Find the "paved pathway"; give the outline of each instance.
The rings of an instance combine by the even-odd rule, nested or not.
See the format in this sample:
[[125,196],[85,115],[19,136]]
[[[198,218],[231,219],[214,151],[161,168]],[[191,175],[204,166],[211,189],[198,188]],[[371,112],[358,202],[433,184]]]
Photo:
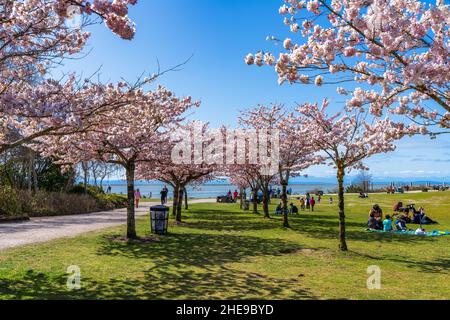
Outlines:
[[[117,210],[107,211],[88,214],[65,216],[33,218],[29,221],[24,222],[6,223],[0,224],[0,251],[5,249],[33,243],[37,243],[65,237],[73,237],[91,231],[98,230],[113,226],[121,225],[126,223],[126,209],[119,209]],[[160,203],[146,203],[144,202],[136,212],[137,217],[147,214],[150,206],[155,205]],[[192,200],[188,203],[206,203],[215,202],[215,199],[200,199],[196,200]]]

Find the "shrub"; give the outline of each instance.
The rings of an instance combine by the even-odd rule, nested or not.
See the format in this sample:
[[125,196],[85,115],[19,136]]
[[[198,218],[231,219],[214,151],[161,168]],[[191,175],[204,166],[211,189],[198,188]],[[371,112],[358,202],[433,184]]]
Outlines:
[[105,193],[102,188],[95,186],[88,185],[86,189],[88,190],[85,190],[84,184],[80,184],[73,186],[69,192],[69,193],[74,194],[88,194],[92,196],[104,195]]
[[351,185],[346,188],[346,193],[359,193],[363,192],[363,188],[361,186],[357,185]]
[[86,195],[82,186],[83,193],[79,193],[81,186],[75,186],[75,190],[71,193],[38,191],[34,194],[24,190],[15,190],[8,186],[0,186],[0,220],[22,219],[31,216],[37,217],[44,216],[68,215],[81,214],[126,207],[127,203],[127,199],[124,195],[106,194],[99,188],[90,186]]
[[42,216],[48,216],[69,215],[89,213],[105,210],[110,210],[118,208],[122,208],[126,206],[126,198],[116,195],[112,195],[100,194],[96,196],[89,194],[66,193],[52,192],[44,192],[40,191],[35,194],[31,194],[25,191],[21,191],[20,194],[23,212],[27,213],[31,216],[37,217]]
[[17,192],[9,186],[0,186],[0,216],[12,217],[22,215],[22,209]]
[[98,211],[104,209],[97,203],[96,199],[88,195],[81,195],[52,192],[44,192],[40,191],[33,195],[27,192],[21,192],[24,205],[23,206],[23,210],[31,216],[44,216],[67,215],[86,213]]
[[127,207],[127,202],[128,201],[126,196],[114,194],[106,194],[102,196],[105,198],[105,199],[113,204],[114,204],[115,208]]

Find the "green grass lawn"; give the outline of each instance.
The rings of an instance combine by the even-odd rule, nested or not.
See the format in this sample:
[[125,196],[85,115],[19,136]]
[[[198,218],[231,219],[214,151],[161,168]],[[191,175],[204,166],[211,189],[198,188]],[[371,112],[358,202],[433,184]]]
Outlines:
[[[368,212],[373,203],[379,203],[387,214],[396,201],[411,202],[425,207],[429,215],[442,224],[427,229],[450,230],[450,192],[397,195],[378,194],[368,199],[358,199],[356,195],[346,196],[349,253],[338,252],[337,205],[319,204],[315,213],[303,213],[298,217],[291,218],[292,229],[282,229],[281,218],[265,219],[261,216],[240,211],[238,205],[197,204],[184,214],[186,224],[178,226],[171,224],[169,234],[152,243],[128,244],[112,240],[110,236],[124,234],[124,226],[86,234],[72,239],[64,239],[0,252],[0,298],[11,299],[200,299],[450,299],[450,236],[435,238],[378,234],[368,234],[364,230]],[[66,288],[67,268],[70,264],[81,267],[81,290],[70,291]],[[367,268],[370,264],[381,267],[382,290],[367,290]],[[142,217],[138,222],[138,234],[149,236],[149,222]]]

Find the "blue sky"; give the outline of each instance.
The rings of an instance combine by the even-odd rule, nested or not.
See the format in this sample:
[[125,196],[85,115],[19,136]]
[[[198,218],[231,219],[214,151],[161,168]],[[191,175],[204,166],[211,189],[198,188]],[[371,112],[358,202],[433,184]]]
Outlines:
[[[280,49],[272,42],[266,41],[266,36],[274,35],[280,38],[293,36],[283,24],[277,8],[283,4],[282,0],[142,0],[130,10],[130,16],[136,23],[137,32],[134,41],[121,40],[101,25],[92,27],[93,34],[86,49],[89,54],[83,59],[66,61],[65,66],[56,72],[71,71],[89,75],[101,67],[101,80],[106,81],[116,81],[122,78],[132,81],[143,72],[151,73],[156,70],[157,57],[163,69],[176,65],[194,55],[182,71],[165,74],[158,82],[173,90],[179,95],[190,95],[194,98],[202,100],[202,105],[195,113],[194,117],[211,123],[213,127],[225,124],[235,126],[238,110],[252,107],[260,103],[283,103],[291,108],[295,103],[320,101],[327,96],[332,103],[338,105],[344,99],[337,95],[333,86],[325,87],[278,85],[276,73],[270,68],[247,67],[244,62],[245,54],[263,49],[276,52]],[[400,141],[396,152],[388,155],[378,155],[367,161],[373,175],[381,178],[406,177],[425,179],[450,177],[450,135],[432,141],[424,136]],[[315,167],[307,171],[310,175],[320,177],[335,176],[331,167]]]

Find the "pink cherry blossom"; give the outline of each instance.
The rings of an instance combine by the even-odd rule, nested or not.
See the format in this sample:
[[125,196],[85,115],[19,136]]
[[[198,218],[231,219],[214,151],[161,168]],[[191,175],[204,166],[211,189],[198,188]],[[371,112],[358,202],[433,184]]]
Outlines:
[[116,85],[110,84],[87,89],[92,93],[97,92],[97,96],[91,101],[93,105],[87,102],[86,95],[80,98],[79,103],[83,105],[87,103],[90,107],[86,116],[79,117],[76,123],[68,124],[62,128],[61,134],[57,133],[40,137],[37,144],[32,146],[45,156],[51,156],[65,164],[73,164],[91,160],[120,165],[126,170],[128,193],[127,220],[127,236],[131,238],[136,237],[134,210],[134,185],[136,166],[143,162],[153,161],[159,157],[159,150],[162,144],[166,143],[169,128],[183,121],[183,114],[187,109],[200,104],[189,97],[178,98],[172,91],[160,86],[154,91],[146,92],[129,86],[125,83],[119,83]]
[[[435,3],[418,0],[352,0],[285,0],[285,4],[279,9],[284,19],[290,21],[289,27],[297,38],[287,40],[289,44],[280,55],[275,70],[279,77],[278,83],[310,83],[301,79],[300,74],[308,74],[312,80],[328,69],[331,74],[323,84],[345,82],[367,83],[373,89],[368,89],[367,100],[363,101],[355,97],[348,100],[349,107],[355,105],[355,99],[359,101],[357,105],[365,107],[377,116],[398,111],[406,117],[413,117],[415,122],[449,129],[450,123],[446,115],[450,110],[450,66],[449,62],[450,50],[450,7],[440,0]],[[408,97],[408,103],[398,108],[398,97]],[[428,108],[419,108],[427,103]],[[369,92],[374,89],[376,96]]]
[[387,118],[383,119],[377,118],[370,121],[366,120],[368,116],[364,110],[356,110],[328,115],[327,110],[329,103],[326,99],[321,105],[306,103],[297,108],[298,114],[296,118],[303,128],[308,140],[312,142],[323,161],[336,168],[339,192],[340,248],[347,251],[345,235],[344,186],[344,179],[346,172],[355,169],[366,169],[363,163],[364,160],[376,154],[391,152],[395,150],[395,141],[405,136],[419,133],[426,128],[413,125],[409,126],[395,122]]

